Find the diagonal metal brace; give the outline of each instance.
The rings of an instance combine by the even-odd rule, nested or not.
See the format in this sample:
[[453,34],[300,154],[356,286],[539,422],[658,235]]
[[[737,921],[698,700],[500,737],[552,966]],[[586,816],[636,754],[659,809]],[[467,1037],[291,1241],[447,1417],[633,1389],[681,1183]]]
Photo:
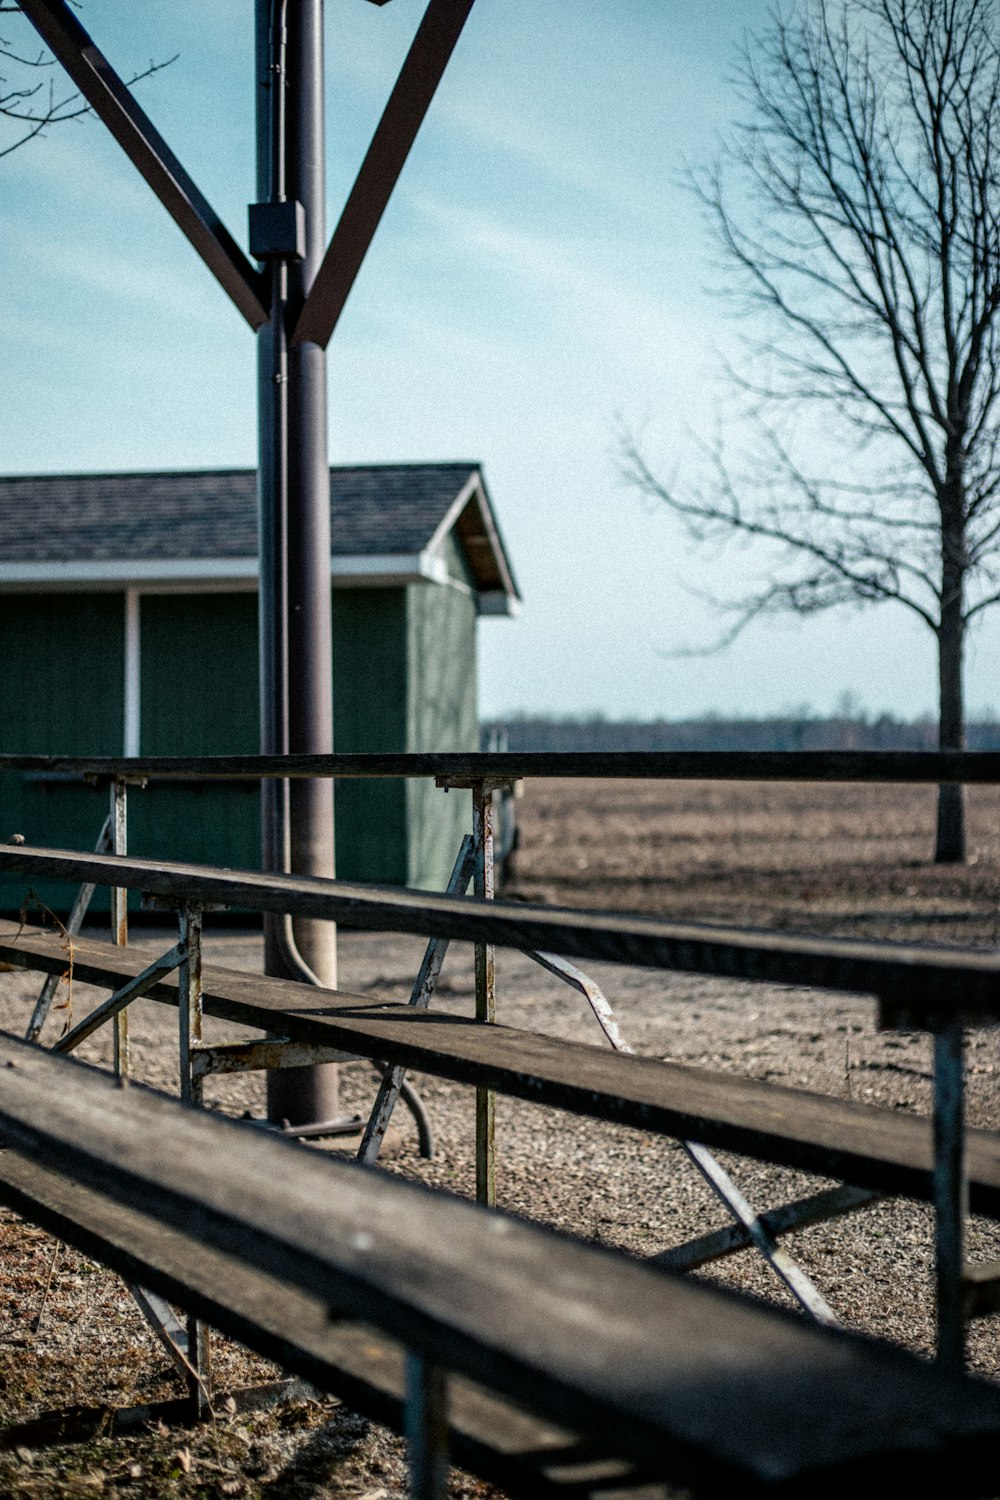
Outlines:
[[326,347],[336,326],[410,150],[470,11],[474,0],[430,0],[319,269],[296,322],[290,342],[294,345],[310,342]]
[[[406,1084],[406,1068],[397,1064],[386,1067],[357,1156],[357,1160],[370,1164],[376,1161],[395,1105]],[[449,939],[435,937],[429,942],[408,1003],[418,1009],[427,1008],[448,950]],[[473,838],[465,835],[446,890],[450,894],[463,895],[473,874],[475,853]]]
[[[876,1190],[843,1184],[767,1210],[758,1215],[758,1221],[767,1233],[773,1237],[841,1216],[878,1201],[884,1196]],[[738,1222],[651,1256],[649,1263],[675,1273],[686,1273],[751,1246],[754,1242],[745,1226]]]
[[534,950],[525,950],[527,956],[568,983],[586,998],[602,1030],[613,1048],[618,1051],[629,1053],[633,1050],[625,1042],[610,1004],[598,986],[584,973],[575,966],[558,955]]
[[729,1175],[707,1149],[700,1144],[684,1141],[680,1145],[746,1233],[749,1239],[803,1308],[822,1326],[840,1327],[840,1321],[807,1275],[787,1251],[782,1248],[763,1220],[752,1207]]
[[[52,1001],[61,976],[57,974],[50,974],[45,979],[25,1034],[26,1041],[37,1042],[50,1012]],[[64,929],[65,934],[70,937],[78,935],[96,888],[93,883],[84,883],[79,889]],[[111,814],[104,821],[95,848],[98,853],[110,852],[113,844]]]
[[20,7],[81,92],[252,328],[258,329],[268,322],[263,276],[255,268],[99,49],[63,0],[20,0]]
[[182,965],[188,957],[187,944],[178,943],[86,1016],[81,1022],[58,1040],[51,1049],[55,1052],[67,1053],[73,1050],[96,1030],[120,1013],[134,1000],[142,997],[167,975]]
[[190,1359],[190,1343],[188,1331],[177,1317],[171,1305],[159,1294],[135,1284],[126,1285],[141,1313],[181,1375],[189,1385],[196,1388],[206,1409],[211,1412],[210,1392],[204,1379]]
[[[803,1308],[818,1322],[827,1326],[839,1326],[839,1319],[806,1274],[779,1244],[764,1215],[758,1215],[729,1175],[705,1146],[689,1141],[679,1141],[680,1145],[736,1221],[736,1233],[743,1236],[742,1243],[754,1245]],[[584,995],[612,1047],[625,1054],[634,1054],[634,1049],[625,1041],[611,1007],[600,988],[575,966],[555,954],[526,950],[528,956],[566,981]]]

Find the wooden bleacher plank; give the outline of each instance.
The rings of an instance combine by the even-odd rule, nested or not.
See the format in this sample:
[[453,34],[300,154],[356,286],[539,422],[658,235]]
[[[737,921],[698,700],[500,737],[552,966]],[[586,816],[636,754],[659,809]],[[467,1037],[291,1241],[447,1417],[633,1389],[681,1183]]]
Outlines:
[[17,771],[30,775],[105,780],[118,776],[132,782],[162,779],[171,781],[254,780],[261,778],[366,777],[485,779],[498,781],[528,778],[677,779],[801,782],[824,781],[912,784],[964,783],[994,785],[1000,783],[1000,753],[993,751],[737,751],[694,751],[490,752],[443,752],[260,756],[208,756],[77,757],[56,755],[0,755],[0,771]]
[[[394,1062],[462,1082],[490,1086],[509,1095],[707,1145],[891,1193],[930,1201],[933,1194],[933,1139],[930,1119],[692,1067],[637,1057],[499,1025],[487,1027],[473,1019],[337,992],[306,989],[298,983],[205,965],[204,1006],[206,1015]],[[1000,1133],[971,1129],[966,1136],[971,1211],[1000,1219]],[[142,969],[149,957],[91,940],[74,939],[74,974],[78,980],[115,987]],[[0,961],[62,972],[68,958],[59,937],[14,927],[0,931]],[[160,984],[148,997],[176,1004],[176,979]]]
[[580,958],[873,995],[905,1006],[910,1016],[945,1014],[979,1023],[1000,1021],[1000,954],[735,929],[716,926],[469,898],[415,890],[355,885],[319,878],[221,869],[111,855],[0,845],[0,870],[29,884],[32,877],[110,885],[172,898],[338,921],[347,925],[468,940]]
[[0,1038],[0,1131],[23,1154],[238,1260],[323,1300],[334,1314],[371,1325],[445,1367],[525,1404],[550,1421],[584,1429],[593,1439],[709,1496],[736,1490],[832,1496],[848,1484],[856,1500],[881,1499],[888,1485],[918,1484],[925,1491],[977,1497],[994,1493],[1000,1392],[976,1380],[944,1374],[912,1356],[854,1335],[821,1330],[704,1287],[658,1273],[619,1255],[370,1169],[317,1157],[314,1152],[137,1087],[121,1089],[109,1075],[8,1038]]
[[[246,1266],[167,1225],[82,1186],[9,1150],[0,1150],[0,1202],[134,1282],[152,1287],[250,1348],[397,1432],[403,1431],[403,1350],[371,1329],[345,1323],[331,1323],[324,1301],[300,1292],[257,1268]],[[534,1418],[467,1381],[455,1379],[449,1398],[450,1443],[455,1461],[493,1483],[539,1496],[590,1495],[613,1487],[615,1500],[628,1500],[644,1477],[612,1454],[598,1454],[577,1435]]]

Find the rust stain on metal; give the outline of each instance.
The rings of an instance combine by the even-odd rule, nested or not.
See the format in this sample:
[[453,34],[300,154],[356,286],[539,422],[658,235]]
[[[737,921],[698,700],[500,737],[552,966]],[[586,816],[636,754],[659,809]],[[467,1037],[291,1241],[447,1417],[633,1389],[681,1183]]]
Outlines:
[[[474,895],[481,900],[494,900],[494,824],[493,783],[483,781],[473,786]],[[492,1089],[478,1088],[476,1092],[476,1195],[480,1203],[496,1205],[495,1094]],[[495,999],[495,946],[491,943],[477,943],[475,949],[476,1018],[486,1024],[493,1024],[496,1018]]]

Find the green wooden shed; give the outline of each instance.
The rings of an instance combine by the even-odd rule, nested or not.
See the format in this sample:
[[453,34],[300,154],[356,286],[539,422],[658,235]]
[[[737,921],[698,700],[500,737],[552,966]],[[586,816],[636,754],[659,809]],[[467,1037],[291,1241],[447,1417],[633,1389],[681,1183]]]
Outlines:
[[[252,470],[0,477],[0,752],[17,754],[198,755],[255,753],[259,743],[257,612],[256,478]],[[520,599],[480,468],[475,462],[347,467],[331,469],[331,593],[334,653],[335,746],[340,753],[478,749],[476,633],[480,615],[513,615]],[[470,818],[467,794],[444,793],[425,782],[341,782],[336,791],[337,869],[343,878],[441,887]],[[201,860],[250,868],[260,865],[258,785],[158,785],[130,798],[130,851],[155,857]],[[76,781],[0,776],[0,838],[19,831],[32,843],[92,848],[103,817],[103,800]]]

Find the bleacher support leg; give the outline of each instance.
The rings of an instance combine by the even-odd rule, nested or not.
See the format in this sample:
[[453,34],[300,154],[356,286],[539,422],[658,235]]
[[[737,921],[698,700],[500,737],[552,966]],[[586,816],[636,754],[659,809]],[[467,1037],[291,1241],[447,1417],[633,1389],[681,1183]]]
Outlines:
[[190,1370],[187,1376],[188,1393],[192,1404],[192,1415],[194,1422],[204,1421],[212,1415],[211,1402],[211,1331],[208,1326],[193,1316],[188,1316],[187,1321],[187,1347]]
[[[115,777],[110,784],[111,849],[117,855],[127,855],[127,782]],[[114,1017],[113,1026],[114,1048],[114,1070],[119,1080],[127,1080],[129,1072],[128,1012],[125,1008]],[[127,947],[128,941],[127,888],[113,887],[110,892],[112,935],[113,942],[120,947]]]
[[446,1377],[443,1371],[418,1354],[408,1351],[406,1357],[406,1387],[405,1432],[408,1447],[411,1500],[441,1500],[445,1492],[448,1468],[447,1425],[447,1396]]
[[[178,990],[180,1091],[183,1102],[199,1105],[203,1102],[203,1077],[195,1072],[192,1065],[195,1054],[202,1042],[202,910],[196,906],[185,904],[178,911],[179,941],[186,955],[180,967]],[[195,1421],[202,1420],[210,1415],[211,1365],[211,1330],[194,1316],[187,1319],[187,1353],[191,1368],[187,1382]]]
[[[493,783],[478,780],[473,785],[474,893],[478,899],[492,900],[494,896],[494,863],[493,859],[494,825]],[[476,1201],[492,1206],[496,1201],[495,1144],[495,1094],[492,1089],[479,1087],[476,1092]],[[476,1019],[491,1024],[495,1021],[495,947],[491,944],[475,944]]]
[[202,1103],[203,1079],[192,1067],[193,1057],[202,1040],[202,911],[196,907],[184,904],[179,910],[179,938],[186,955],[179,969],[179,992],[178,997],[179,1031],[180,1093],[183,1102],[197,1104]]
[[963,1370],[965,1337],[963,1295],[964,1253],[964,1229],[968,1203],[968,1190],[964,1159],[964,1036],[961,1021],[949,1020],[942,1023],[934,1036],[934,1183],[937,1331],[937,1363],[955,1371]]

